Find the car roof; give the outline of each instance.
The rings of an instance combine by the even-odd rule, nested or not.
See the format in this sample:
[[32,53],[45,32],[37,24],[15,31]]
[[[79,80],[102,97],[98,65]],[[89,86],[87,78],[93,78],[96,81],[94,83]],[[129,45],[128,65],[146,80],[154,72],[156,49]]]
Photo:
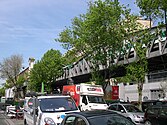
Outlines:
[[109,105],[117,105],[115,104],[124,105],[133,105],[133,104],[126,102],[120,102],[122,103],[119,102],[117,103],[113,103]]
[[59,97],[63,98],[66,98],[71,96],[65,95],[50,95],[48,96],[40,96],[36,97],[39,99],[50,98],[61,98]]
[[160,108],[164,107],[167,108],[167,104],[156,104],[158,105],[153,105],[148,108]]
[[112,111],[106,110],[93,110],[91,111],[86,111],[80,112],[66,113],[69,114],[74,114],[83,116],[89,118],[87,117],[92,117],[102,115],[116,114],[118,113]]

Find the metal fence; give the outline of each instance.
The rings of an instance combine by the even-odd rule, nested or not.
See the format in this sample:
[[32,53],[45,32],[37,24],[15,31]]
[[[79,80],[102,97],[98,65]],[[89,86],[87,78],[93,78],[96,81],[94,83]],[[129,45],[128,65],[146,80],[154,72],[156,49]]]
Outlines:
[[154,82],[167,81],[167,70],[159,70],[161,71],[152,72],[148,74],[148,82]]

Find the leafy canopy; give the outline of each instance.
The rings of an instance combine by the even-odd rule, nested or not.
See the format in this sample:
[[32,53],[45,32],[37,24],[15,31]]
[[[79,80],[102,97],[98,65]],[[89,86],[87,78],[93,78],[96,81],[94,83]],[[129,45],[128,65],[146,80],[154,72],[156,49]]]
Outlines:
[[[55,40],[62,43],[65,49],[70,49],[75,50],[75,53],[79,56],[85,57],[89,58],[94,65],[94,69],[96,73],[99,71],[99,65],[102,65],[106,67],[112,67],[111,63],[108,63],[109,59],[111,61],[121,52],[124,45],[124,41],[125,39],[129,39],[129,34],[133,32],[138,26],[136,23],[136,17],[132,15],[130,15],[130,10],[121,5],[120,4],[117,0],[112,1],[110,0],[100,1],[102,0],[96,0],[98,1],[90,2],[89,4],[89,8],[86,14],[82,14],[78,17],[76,17],[72,20],[72,24],[71,27],[66,27],[64,31],[63,31],[59,34],[59,38]],[[132,26],[133,23],[133,28]]]
[[52,86],[55,82],[57,77],[58,78],[62,73],[62,71],[64,64],[64,57],[63,59],[61,52],[57,50],[51,49],[46,52],[41,59],[42,60],[37,61],[37,62],[34,66],[30,73],[30,80],[29,89],[31,90],[40,91],[41,89],[42,82],[44,83],[47,90],[47,91],[51,91],[52,87]]
[[148,18],[152,20],[153,19],[160,19],[164,18],[165,22],[166,23],[167,23],[165,17],[166,17],[167,5],[167,1],[165,0],[136,0],[137,5],[140,9],[140,13],[142,16],[146,16]]

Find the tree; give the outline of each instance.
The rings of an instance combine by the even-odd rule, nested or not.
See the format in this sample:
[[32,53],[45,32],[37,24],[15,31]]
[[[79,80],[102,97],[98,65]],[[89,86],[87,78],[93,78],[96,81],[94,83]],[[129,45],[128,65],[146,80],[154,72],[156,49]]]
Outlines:
[[[71,27],[67,28],[62,32],[60,33],[58,41],[63,43],[67,48],[71,47],[76,49],[80,53],[86,56],[93,63],[94,67],[92,74],[92,80],[95,80],[97,84],[101,84],[104,90],[109,81],[105,79],[111,78],[114,74],[114,69],[118,67],[117,62],[114,61],[117,56],[125,55],[133,49],[134,49],[137,55],[136,61],[130,64],[127,68],[127,79],[135,81],[138,85],[139,99],[140,104],[141,104],[143,84],[145,75],[147,71],[147,65],[146,52],[148,44],[151,40],[152,36],[150,34],[149,30],[144,30],[141,24],[137,23],[137,17],[131,14],[130,15],[130,10],[123,6],[121,6],[117,0],[111,1],[112,0],[107,0],[103,1],[99,0],[89,4],[89,8],[87,13],[74,18]],[[109,70],[105,70],[104,76],[99,74],[100,69],[99,65],[100,65]],[[125,57],[127,60],[128,62],[128,57]]]
[[9,84],[10,87],[15,87],[15,96],[14,98],[18,98],[20,97],[16,97],[18,94],[18,90],[20,86],[17,85],[20,84],[19,78],[18,76],[22,68],[23,58],[21,55],[13,55],[8,58],[5,58],[2,62],[1,64],[0,62],[0,69],[1,75],[0,77],[6,79],[8,84]]
[[64,61],[65,59],[64,64],[65,65],[69,65],[79,60],[82,56],[80,58],[80,55],[77,55],[77,51],[74,49],[70,49],[72,50],[68,50],[64,55]]
[[64,47],[69,49],[70,48],[75,48],[77,51],[81,56],[85,56],[90,59],[94,66],[93,71],[94,80],[100,80],[100,81],[96,83],[104,85],[103,86],[104,89],[105,87],[105,79],[108,77],[107,74],[112,74],[111,70],[105,72],[105,73],[104,77],[101,77],[99,73],[100,68],[99,65],[101,65],[106,68],[112,69],[117,64],[108,63],[113,61],[115,57],[116,56],[121,52],[122,48],[124,45],[124,39],[126,39],[127,29],[129,29],[130,23],[126,20],[129,20],[129,18],[135,18],[131,15],[130,14],[130,10],[120,5],[118,1],[117,0],[111,1],[112,0],[107,0],[103,1],[99,0],[92,3],[89,3],[89,8],[86,14],[83,14],[78,17],[75,17],[72,22],[72,26],[67,28],[59,34],[59,39],[55,39],[58,41],[62,43],[63,43]]
[[149,30],[147,29],[143,29],[145,30],[136,31],[138,32],[133,32],[131,35],[131,39],[128,40],[128,41],[136,54],[136,59],[135,61],[131,63],[126,66],[126,75],[125,77],[126,81],[131,82],[137,83],[138,97],[139,107],[141,110],[142,98],[143,85],[145,81],[145,77],[148,71],[148,63],[146,55],[146,51],[148,50],[150,42],[154,40],[152,39],[155,38],[155,34],[151,34]]
[[0,88],[0,96],[5,96],[5,87],[1,87],[3,88]]
[[45,87],[47,91],[51,92],[54,86],[56,79],[57,78],[61,75],[63,71],[62,71],[64,64],[64,59],[61,54],[60,51],[51,49],[52,50],[48,50],[43,56],[40,61],[37,61],[37,62],[34,66],[30,73],[30,82],[28,86],[30,90],[34,90],[39,92],[41,89],[42,81],[45,85]]
[[150,29],[151,27],[151,22],[152,20],[157,18],[159,16],[159,12],[158,7],[159,0],[136,0],[137,6],[141,9],[140,12],[141,15],[146,17],[146,18],[150,19]]
[[167,9],[167,4],[166,0],[136,0],[137,5],[141,10],[140,12],[142,16],[145,16],[150,19],[151,22],[152,18],[156,19],[159,18],[164,18],[164,21],[166,25],[166,32],[167,30],[167,13],[166,15]]

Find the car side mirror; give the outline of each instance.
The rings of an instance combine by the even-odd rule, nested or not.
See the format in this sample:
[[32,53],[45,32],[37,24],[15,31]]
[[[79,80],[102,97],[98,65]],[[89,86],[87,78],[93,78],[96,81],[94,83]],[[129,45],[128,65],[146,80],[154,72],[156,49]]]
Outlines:
[[85,104],[86,105],[89,103],[86,101]]
[[81,112],[81,106],[79,104],[78,108]]

